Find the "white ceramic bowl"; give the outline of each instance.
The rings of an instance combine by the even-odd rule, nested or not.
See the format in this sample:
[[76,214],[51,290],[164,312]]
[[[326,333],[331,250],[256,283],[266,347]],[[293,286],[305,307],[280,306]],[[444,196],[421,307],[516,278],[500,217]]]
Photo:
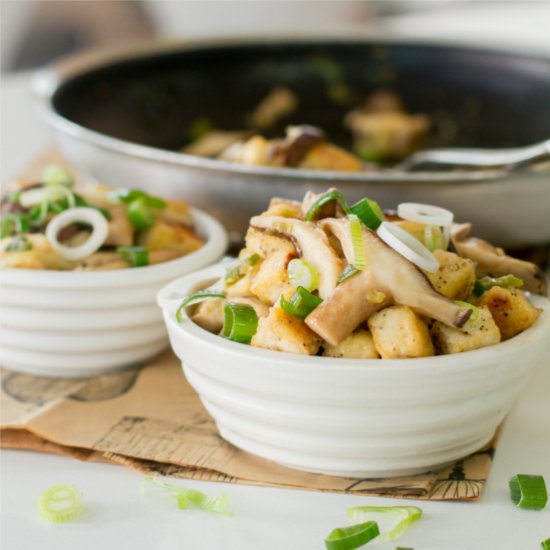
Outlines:
[[227,235],[220,223],[200,210],[192,209],[193,220],[197,231],[205,240],[205,244],[198,250],[178,259],[156,265],[139,268],[96,272],[71,272],[17,269],[0,270],[0,364],[10,369],[48,376],[81,377],[103,373],[142,362],[158,353],[168,345],[166,330],[155,300],[157,292],[168,282],[179,276],[204,267],[219,260],[227,247]]
[[224,275],[224,266],[217,265],[181,278],[167,285],[158,295],[174,351],[182,361],[185,375],[214,419],[222,437],[242,449],[289,467],[328,474],[355,477],[379,477],[414,474],[448,464],[477,450],[491,440],[497,427],[509,411],[525,383],[529,372],[550,349],[550,301],[534,296],[532,301],[544,311],[534,326],[510,340],[494,346],[459,354],[415,359],[385,360],[357,360],[304,356],[260,349],[232,342],[204,330],[188,318],[180,325],[174,318],[178,303],[169,297],[175,294],[186,295]]

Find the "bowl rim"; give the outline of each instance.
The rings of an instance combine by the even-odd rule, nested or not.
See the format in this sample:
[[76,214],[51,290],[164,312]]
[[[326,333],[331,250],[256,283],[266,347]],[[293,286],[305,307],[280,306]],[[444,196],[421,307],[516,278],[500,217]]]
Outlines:
[[247,362],[254,361],[254,369],[272,369],[275,362],[278,366],[295,368],[345,372],[392,372],[406,368],[411,372],[435,369],[435,374],[469,370],[479,368],[479,364],[498,360],[502,353],[518,353],[531,345],[533,341],[542,340],[550,331],[550,301],[546,298],[536,295],[529,295],[530,300],[542,313],[534,324],[526,330],[510,339],[491,346],[459,353],[418,358],[382,359],[348,359],[317,356],[308,356],[258,348],[228,340],[204,329],[192,321],[185,311],[183,313],[184,323],[178,323],[175,316],[178,303],[173,296],[174,292],[178,292],[184,296],[201,284],[209,280],[218,279],[225,274],[228,262],[219,263],[183,276],[166,285],[157,293],[157,303],[161,308],[170,332],[175,331],[174,337],[184,334],[192,338],[194,344],[209,347],[225,354],[230,354]]
[[190,206],[190,212],[195,228],[199,234],[205,238],[204,244],[198,249],[181,257],[154,265],[116,270],[88,272],[64,271],[37,269],[5,268],[0,270],[0,281],[2,285],[23,287],[60,288],[127,287],[160,281],[164,281],[169,276],[176,276],[181,269],[191,269],[197,264],[220,259],[226,249],[228,242],[227,232],[220,222],[210,215],[201,210]]
[[329,35],[321,36],[304,36],[230,37],[213,40],[200,39],[188,41],[174,40],[162,40],[85,52],[71,56],[34,73],[31,86],[40,116],[55,130],[94,146],[128,156],[179,166],[186,166],[193,169],[240,175],[246,181],[254,182],[254,177],[271,178],[275,180],[282,178],[298,181],[313,179],[344,183],[349,182],[367,182],[373,185],[384,185],[406,181],[432,185],[459,181],[463,183],[498,182],[499,178],[510,176],[510,171],[504,168],[489,170],[411,172],[404,173],[390,169],[368,172],[353,173],[337,171],[303,170],[281,167],[250,166],[216,159],[205,158],[144,145],[107,135],[87,128],[70,120],[59,113],[53,105],[53,98],[57,90],[65,83],[77,77],[102,67],[146,57],[178,51],[195,51],[224,46],[252,46],[256,44],[273,45],[288,42],[304,44],[328,41],[341,43],[360,42],[393,45],[408,44],[482,51],[504,54],[526,55],[547,60],[549,56],[544,52],[526,48],[513,51],[505,47],[453,41],[390,36],[368,36],[351,33],[347,37]]

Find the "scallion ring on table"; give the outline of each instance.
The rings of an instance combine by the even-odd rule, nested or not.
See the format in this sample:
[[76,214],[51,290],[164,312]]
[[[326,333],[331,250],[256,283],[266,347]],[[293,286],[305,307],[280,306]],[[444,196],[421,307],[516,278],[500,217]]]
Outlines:
[[539,475],[534,475],[518,474],[509,480],[509,486],[511,499],[515,505],[520,508],[535,509],[539,510],[545,508],[548,498],[545,482],[543,477]]
[[322,303],[322,299],[308,291],[303,287],[299,286],[288,301],[283,294],[281,295],[280,302],[280,307],[288,314],[304,319],[317,307]]
[[438,207],[433,205],[417,203],[400,203],[397,210],[399,218],[427,225],[444,226],[449,226],[453,223],[454,217],[454,213],[444,208]]
[[348,517],[353,521],[365,522],[366,521],[377,521],[380,528],[380,520],[387,519],[392,523],[392,527],[386,531],[382,531],[380,537],[380,541],[393,541],[400,537],[403,532],[412,524],[422,517],[422,510],[414,506],[359,506],[348,509]]
[[344,527],[334,529],[325,539],[325,545],[327,550],[353,550],[362,546],[379,536],[379,529],[377,523],[373,521],[370,521],[360,524]]
[[37,511],[40,517],[46,521],[59,523],[74,520],[82,514],[84,507],[81,493],[74,485],[66,484],[52,486],[45,490],[40,496],[37,503]]
[[435,272],[439,269],[439,264],[437,260],[429,250],[419,241],[409,233],[395,224],[390,222],[383,222],[380,226],[377,231],[378,236],[387,244],[403,256],[420,268],[430,272]]
[[141,267],[149,265],[149,252],[147,248],[140,246],[124,246],[117,248],[117,252],[121,255],[124,260],[130,263],[131,267]]
[[353,249],[354,258],[352,263],[358,270],[362,270],[366,267],[365,244],[361,222],[357,216],[351,213],[348,217],[351,235],[351,238]]
[[210,290],[206,289],[195,293],[184,298],[178,308],[176,312],[176,318],[179,323],[183,322],[183,318],[182,314],[184,309],[188,306],[192,304],[196,304],[203,301],[207,299],[218,298],[224,299],[226,295],[223,291],[217,290]]
[[541,542],[541,544],[542,550],[550,550],[550,538],[548,538]]
[[224,337],[236,342],[248,344],[256,332],[258,323],[258,317],[254,308],[250,305],[230,302],[226,302],[224,306],[224,322],[221,334]]
[[[106,239],[108,234],[108,223],[103,215],[95,209],[86,207],[70,208],[55,216],[48,224],[46,231],[46,236],[52,247],[60,256],[69,261],[78,261],[94,253],[102,246]],[[83,223],[91,226],[92,231],[86,242],[79,246],[71,247],[62,244],[58,239],[58,235],[61,230],[72,223]]]
[[319,283],[319,276],[315,267],[305,260],[295,258],[290,261],[287,267],[287,271],[289,279],[292,285],[296,287],[302,287],[311,292],[317,288]]

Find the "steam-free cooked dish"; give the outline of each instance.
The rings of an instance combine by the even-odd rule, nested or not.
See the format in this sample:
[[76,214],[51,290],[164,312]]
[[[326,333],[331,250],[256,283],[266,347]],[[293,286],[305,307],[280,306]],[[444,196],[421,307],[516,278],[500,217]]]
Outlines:
[[266,212],[252,218],[238,261],[221,281],[184,299],[176,317],[186,308],[194,322],[209,331],[239,342],[266,349],[300,354],[347,358],[376,359],[408,358],[457,353],[489,346],[511,338],[530,327],[542,313],[528,300],[528,293],[547,295],[547,284],[544,275],[536,265],[510,257],[504,251],[470,235],[472,225],[455,223],[452,212],[435,206],[411,203],[400,204],[396,212],[383,212],[377,203],[366,198],[351,206],[337,189],[318,195],[308,192],[302,202],[273,198]]
[[185,202],[159,198],[137,189],[117,190],[98,184],[90,184],[77,188],[71,174],[59,166],[49,166],[40,180],[21,180],[13,183],[8,194],[2,198],[0,221],[0,268],[7,268],[86,271],[112,270],[156,264],[181,257],[200,248],[203,242],[194,230],[190,209]]

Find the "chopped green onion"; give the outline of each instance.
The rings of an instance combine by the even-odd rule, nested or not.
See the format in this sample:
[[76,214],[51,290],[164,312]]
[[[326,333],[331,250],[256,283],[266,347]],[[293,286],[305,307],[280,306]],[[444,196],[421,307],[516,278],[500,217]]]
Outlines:
[[133,226],[138,230],[146,229],[155,224],[155,216],[149,207],[145,198],[139,198],[129,203],[127,210],[127,214]]
[[354,259],[352,263],[359,270],[363,270],[366,266],[365,245],[362,227],[362,225],[358,217],[352,214],[353,215],[348,215],[349,224],[350,226],[351,238],[353,249]]
[[515,505],[521,508],[538,509],[544,509],[548,499],[545,482],[543,477],[539,475],[534,475],[518,474],[509,480],[510,496]]
[[302,287],[309,291],[313,291],[318,287],[319,281],[319,276],[315,267],[305,260],[301,259],[292,259],[287,266],[287,271],[289,279],[293,286],[298,287]]
[[397,547],[396,546],[396,550],[415,550],[411,547],[399,547],[401,546]]
[[199,117],[192,121],[190,125],[187,133],[190,141],[192,142],[196,141],[201,138],[208,133],[213,130],[214,126],[210,118],[204,117]]
[[9,252],[18,252],[27,251],[32,249],[32,245],[24,236],[17,235],[12,238],[10,242],[5,246],[4,251]]
[[477,318],[479,314],[479,308],[474,305],[464,301],[456,300],[453,302],[457,305],[461,307],[468,308],[472,310],[472,313],[469,319],[469,321],[475,321]]
[[541,542],[541,546],[543,550],[550,550],[550,538],[547,539]]
[[74,179],[71,173],[64,168],[58,165],[49,165],[43,171],[41,180],[45,185],[52,186],[61,186],[72,187],[74,184]]
[[393,541],[400,537],[403,532],[412,524],[422,517],[422,511],[420,508],[413,506],[361,506],[348,509],[348,517],[354,521],[371,521],[378,516],[383,515],[387,516],[389,520],[394,520],[395,524],[390,530],[383,532],[380,538],[381,541]]
[[249,305],[230,302],[226,302],[224,309],[224,322],[221,334],[224,337],[236,342],[248,344],[256,332],[258,323],[258,317],[254,308]]
[[357,216],[361,220],[364,225],[373,231],[377,229],[384,219],[383,213],[378,203],[367,198],[364,198],[359,201],[350,207],[351,212]]
[[243,261],[246,265],[251,266],[251,267],[257,264],[260,259],[260,255],[256,253],[254,253],[249,256],[245,257]]
[[304,319],[317,307],[322,303],[322,299],[308,291],[304,287],[299,286],[288,301],[282,294],[280,300],[280,306],[286,313]]
[[63,484],[50,487],[43,492],[40,496],[37,503],[37,511],[41,518],[49,522],[55,522],[59,523],[74,520],[82,514],[84,507],[81,492],[73,485]]
[[524,282],[522,279],[510,274],[496,278],[494,278],[487,276],[477,280],[474,286],[474,294],[479,297],[486,291],[495,286],[498,286],[504,288],[518,288],[523,286]]
[[232,515],[227,510],[227,504],[228,500],[226,494],[221,494],[218,498],[211,497],[198,490],[180,487],[176,485],[166,483],[155,477],[147,477],[140,483],[140,490],[143,495],[146,491],[146,484],[150,483],[164,490],[176,501],[179,509],[197,508],[206,511],[218,514],[227,515]]
[[19,204],[22,191],[14,191],[9,194],[7,198],[7,202],[15,204]]
[[347,264],[346,266],[341,273],[338,279],[337,284],[341,284],[342,283],[346,280],[350,278],[360,272],[360,270],[356,268],[353,264]]
[[26,214],[16,213],[6,213],[0,220],[0,238],[2,238],[20,233],[27,233],[30,229],[29,219]]
[[360,547],[368,543],[379,535],[379,529],[377,523],[373,521],[369,521],[361,524],[346,527],[336,528],[325,538],[325,545],[328,550],[352,550]]
[[124,247],[118,247],[117,252],[122,256],[124,260],[130,263],[131,267],[140,267],[149,265],[149,251],[147,248],[140,246],[128,246]]
[[166,201],[158,197],[150,195],[143,191],[138,189],[123,189],[118,191],[114,194],[114,198],[126,203],[129,204],[133,202],[138,199],[143,199],[147,206],[153,208],[158,209],[162,209],[166,207]]
[[179,307],[176,313],[176,317],[179,323],[183,322],[182,314],[184,309],[188,306],[194,303],[197,303],[206,299],[213,298],[224,298],[227,296],[224,292],[217,290],[203,290],[195,293],[184,298]]
[[250,267],[252,267],[260,260],[260,256],[257,254],[253,254],[244,258],[232,269],[228,271],[224,279],[226,286],[231,286],[235,284],[245,276]]
[[335,200],[339,203],[343,210],[344,210],[348,215],[351,211],[349,207],[345,198],[341,192],[337,190],[332,190],[320,196],[312,205],[306,214],[305,221],[311,221],[315,214],[325,205]]
[[432,252],[439,249],[444,250],[447,248],[447,242],[444,234],[440,227],[435,225],[426,225],[424,229],[424,241],[427,248]]

